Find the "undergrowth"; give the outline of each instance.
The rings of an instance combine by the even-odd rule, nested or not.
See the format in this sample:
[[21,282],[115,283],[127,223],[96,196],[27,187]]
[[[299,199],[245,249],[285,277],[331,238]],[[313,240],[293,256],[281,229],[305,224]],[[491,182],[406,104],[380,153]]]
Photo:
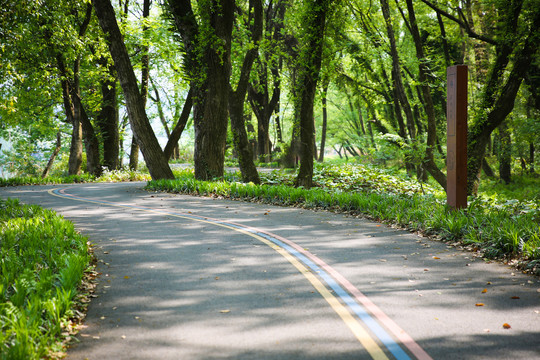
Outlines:
[[122,169],[120,170],[107,170],[103,171],[102,175],[98,177],[88,174],[64,176],[50,176],[45,178],[28,176],[22,177],[5,178],[0,178],[0,187],[5,186],[37,185],[62,184],[96,182],[111,182],[134,181],[147,181],[151,179],[150,175],[146,172],[138,171],[134,171],[126,169]]
[[63,334],[69,333],[70,318],[74,316],[73,306],[78,294],[78,287],[91,259],[88,253],[87,240],[76,232],[72,224],[49,210],[36,206],[20,205],[17,199],[0,200],[0,359],[39,359],[61,351]]

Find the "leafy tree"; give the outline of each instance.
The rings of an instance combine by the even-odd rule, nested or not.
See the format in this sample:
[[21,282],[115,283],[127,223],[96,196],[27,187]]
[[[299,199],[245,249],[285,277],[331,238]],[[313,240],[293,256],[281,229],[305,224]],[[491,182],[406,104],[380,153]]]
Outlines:
[[195,134],[194,155],[195,175],[197,179],[209,179],[223,176],[224,161],[228,118],[228,97],[231,61],[230,56],[235,4],[234,0],[198,0],[195,10],[189,0],[167,0],[166,4],[177,31],[180,35],[185,53],[185,59],[184,68],[190,80],[190,86],[193,90],[194,102],[194,107],[193,111]]
[[312,185],[313,171],[314,143],[314,137],[315,131],[313,114],[314,100],[322,62],[323,42],[325,33],[326,23],[330,15],[332,4],[332,0],[315,0],[305,3],[305,9],[304,22],[306,26],[303,38],[304,46],[299,55],[299,65],[300,71],[297,91],[299,111],[299,120],[301,147],[301,163],[298,175],[295,182],[296,186],[302,186],[309,189]]
[[93,4],[101,26],[108,42],[109,47],[126,101],[127,109],[132,129],[145,159],[146,164],[153,179],[169,178],[173,179],[174,177],[147,117],[144,105],[145,101],[140,94],[134,71],[119,28],[115,16],[114,10],[109,0],[94,0]]

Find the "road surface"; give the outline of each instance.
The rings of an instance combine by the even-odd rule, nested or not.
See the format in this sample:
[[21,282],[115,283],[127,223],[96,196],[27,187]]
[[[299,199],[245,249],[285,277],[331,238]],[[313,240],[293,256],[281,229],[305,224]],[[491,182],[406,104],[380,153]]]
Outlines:
[[90,305],[85,327],[77,338],[81,341],[68,351],[68,359],[464,359],[540,359],[540,281],[501,264],[489,263],[441,243],[381,224],[340,214],[216,199],[143,191],[144,183],[94,184],[0,188],[0,197],[19,197],[23,203],[38,204],[61,213],[95,244],[100,274],[96,297]]

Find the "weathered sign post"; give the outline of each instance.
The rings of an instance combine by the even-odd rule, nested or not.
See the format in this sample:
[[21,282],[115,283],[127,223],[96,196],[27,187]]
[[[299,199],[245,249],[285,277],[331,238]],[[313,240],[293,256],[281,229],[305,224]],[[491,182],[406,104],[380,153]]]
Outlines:
[[447,202],[450,207],[457,209],[467,207],[467,95],[467,89],[468,69],[466,65],[458,65],[447,68]]

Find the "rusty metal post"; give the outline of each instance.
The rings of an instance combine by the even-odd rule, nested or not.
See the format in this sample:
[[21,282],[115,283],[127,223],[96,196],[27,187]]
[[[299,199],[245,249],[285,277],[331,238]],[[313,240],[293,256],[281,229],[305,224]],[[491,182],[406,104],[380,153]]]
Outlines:
[[447,204],[454,209],[467,208],[467,95],[468,66],[464,65],[458,65],[447,68]]

